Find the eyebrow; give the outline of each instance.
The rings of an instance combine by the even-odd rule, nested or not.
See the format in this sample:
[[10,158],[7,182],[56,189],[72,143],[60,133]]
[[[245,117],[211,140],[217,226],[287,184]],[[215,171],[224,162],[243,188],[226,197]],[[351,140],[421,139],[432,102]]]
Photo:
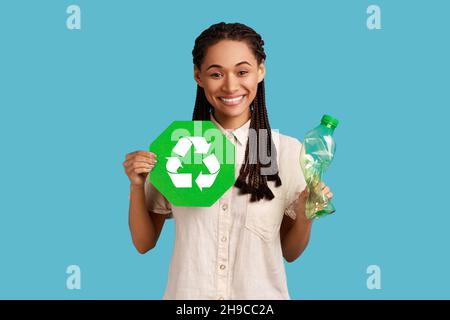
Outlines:
[[[246,61],[242,61],[238,63],[234,66],[236,67],[239,66],[243,64],[248,64],[250,66],[252,65],[248,62]],[[222,66],[215,64],[213,64],[209,66],[206,70],[206,71],[210,69],[211,68],[215,67],[219,68],[223,68]]]

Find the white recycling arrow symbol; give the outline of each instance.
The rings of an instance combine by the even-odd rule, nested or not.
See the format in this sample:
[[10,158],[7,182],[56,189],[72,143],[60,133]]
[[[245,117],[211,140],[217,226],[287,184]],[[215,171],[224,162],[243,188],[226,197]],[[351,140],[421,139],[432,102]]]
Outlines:
[[[207,142],[204,137],[181,137],[178,141],[172,151],[180,157],[184,157],[193,144],[195,153],[206,154],[209,149],[211,144]],[[171,179],[176,188],[192,188],[192,174],[188,173],[179,173],[177,172],[180,167],[183,167],[179,157],[166,157],[167,159],[166,168]],[[201,191],[204,188],[208,188],[212,186],[220,170],[220,163],[214,154],[211,154],[203,159],[203,162],[210,172],[209,174],[200,173],[195,180],[196,183]]]

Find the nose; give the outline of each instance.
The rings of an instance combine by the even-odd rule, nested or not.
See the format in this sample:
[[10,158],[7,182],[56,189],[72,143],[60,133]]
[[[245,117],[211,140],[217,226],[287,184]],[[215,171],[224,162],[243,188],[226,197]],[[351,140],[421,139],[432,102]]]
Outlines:
[[223,84],[222,90],[225,92],[230,94],[234,92],[238,91],[239,87],[239,79],[233,75],[228,75],[230,76],[225,77]]

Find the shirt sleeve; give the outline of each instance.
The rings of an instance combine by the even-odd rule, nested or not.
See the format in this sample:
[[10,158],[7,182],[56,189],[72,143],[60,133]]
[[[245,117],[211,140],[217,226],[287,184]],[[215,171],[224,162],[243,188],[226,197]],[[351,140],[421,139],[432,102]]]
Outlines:
[[289,172],[290,173],[289,178],[287,196],[287,207],[284,213],[294,220],[296,219],[296,214],[294,210],[295,202],[300,194],[306,187],[306,183],[303,172],[301,168],[299,160],[300,156],[300,152],[303,146],[301,142],[298,139],[292,138],[289,150],[290,150],[288,158],[289,158],[288,162]]
[[170,203],[159,191],[150,181],[147,177],[144,187],[145,193],[145,201],[146,207],[149,212],[153,212],[159,214],[168,215],[167,218],[173,218],[172,211],[172,207]]

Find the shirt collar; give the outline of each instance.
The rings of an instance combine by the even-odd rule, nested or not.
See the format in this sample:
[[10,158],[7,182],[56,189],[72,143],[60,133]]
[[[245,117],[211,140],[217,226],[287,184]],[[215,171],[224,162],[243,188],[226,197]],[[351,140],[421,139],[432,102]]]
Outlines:
[[211,121],[229,138],[230,138],[228,133],[231,133],[236,139],[239,143],[240,145],[244,145],[247,142],[249,129],[250,125],[251,119],[250,119],[244,124],[240,127],[236,129],[226,129],[221,126],[215,118],[211,112],[210,117]]

